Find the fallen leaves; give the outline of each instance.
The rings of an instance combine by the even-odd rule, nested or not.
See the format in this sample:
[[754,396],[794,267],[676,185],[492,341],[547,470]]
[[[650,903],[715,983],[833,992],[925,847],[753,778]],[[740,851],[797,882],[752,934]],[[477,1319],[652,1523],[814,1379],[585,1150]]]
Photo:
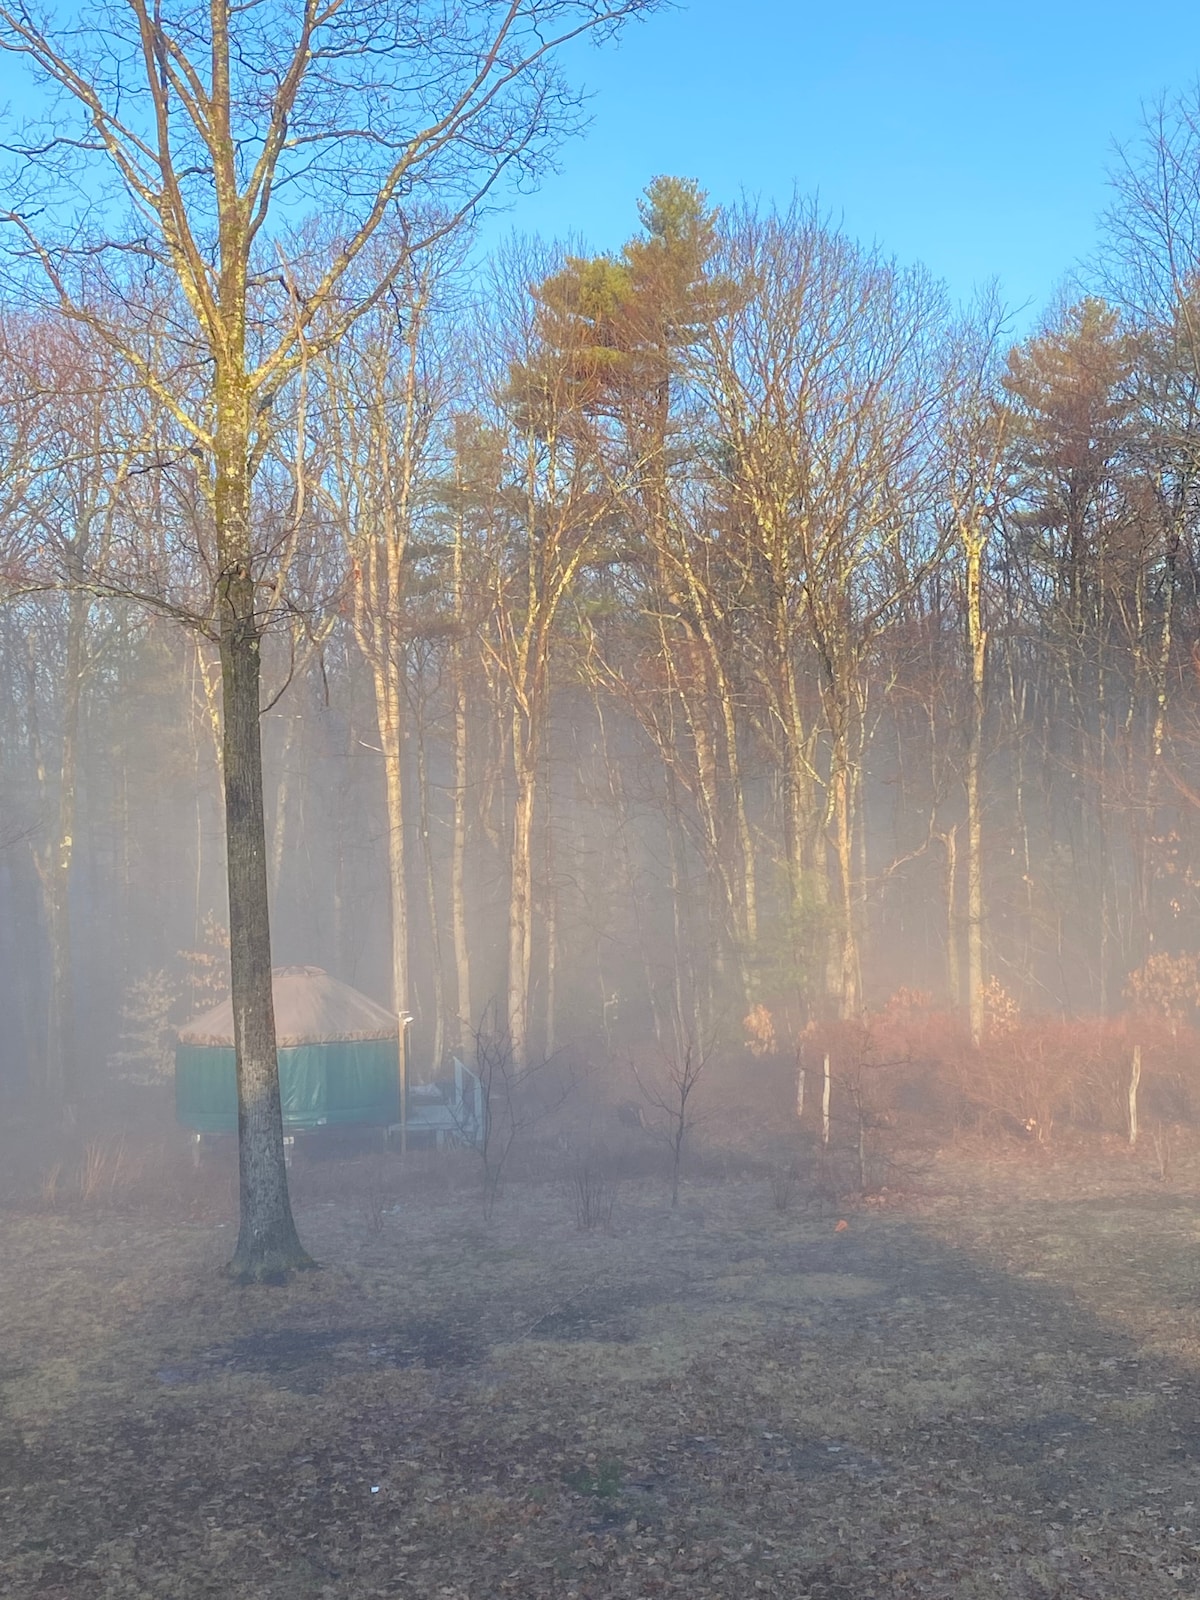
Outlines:
[[[741,1600],[760,1595],[786,1600],[1160,1599],[1200,1577],[1195,1507],[1200,1501],[1198,1354],[1178,1286],[1191,1271],[1195,1240],[1184,1215],[1129,1203],[1063,1205],[1057,1167],[1055,1204],[1002,1184],[917,1215],[890,1208],[836,1220],[777,1215],[766,1192],[735,1182],[706,1189],[702,1223],[664,1229],[654,1197],[629,1201],[619,1236],[581,1240],[547,1193],[531,1190],[487,1232],[439,1202],[406,1209],[383,1246],[352,1246],[358,1220],[331,1207],[305,1220],[338,1270],[275,1293],[238,1295],[216,1281],[198,1234],[56,1219],[39,1243],[22,1219],[20,1249],[6,1251],[6,1291],[17,1306],[0,1415],[0,1543],[8,1553],[5,1594],[85,1600],[180,1600],[234,1594],[253,1600],[489,1600],[500,1594],[524,1600]],[[104,1295],[129,1250],[138,1292]],[[70,1359],[71,1404],[55,1401],[47,1378]],[[1157,1271],[1130,1275],[1124,1263],[1149,1249]],[[14,1243],[0,1214],[0,1248]]]

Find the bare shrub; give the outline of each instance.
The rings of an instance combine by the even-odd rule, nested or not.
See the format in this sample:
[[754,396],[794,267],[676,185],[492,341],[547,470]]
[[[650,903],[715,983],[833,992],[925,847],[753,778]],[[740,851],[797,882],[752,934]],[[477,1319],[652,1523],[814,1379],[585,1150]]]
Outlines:
[[1183,1082],[1173,1030],[1161,1016],[1144,1015],[1137,1019],[1076,1018],[1068,1020],[1022,1016],[999,984],[988,987],[988,1025],[982,1046],[977,1049],[968,1040],[961,1019],[913,1004],[914,996],[897,995],[870,1022],[879,1058],[907,1058],[908,1068],[897,1077],[895,1108],[904,1115],[919,1110],[929,1131],[993,1130],[1047,1144],[1058,1126],[1122,1133],[1126,1130],[1130,1057],[1134,1042],[1145,1045],[1147,1073],[1143,1091],[1149,1106],[1184,1103]]
[[1124,1136],[1128,1131],[1130,1070],[1134,1046],[1141,1049],[1143,1069],[1139,1096],[1147,1121],[1182,1122],[1192,1118],[1197,1077],[1195,1033],[1168,1019],[1144,1012],[1119,1018],[1024,1019],[1003,1038],[988,1038],[979,1051],[965,1050],[956,1067],[960,1098],[981,1127],[989,1126],[1049,1143],[1057,1126]]
[[667,1147],[671,1154],[671,1205],[674,1210],[678,1205],[682,1157],[687,1136],[697,1121],[694,1109],[695,1093],[712,1056],[712,1042],[703,1045],[689,1036],[678,1050],[663,1052],[657,1074],[644,1073],[631,1061],[631,1067],[644,1101],[650,1109],[650,1116],[643,1121],[643,1127]]
[[927,1134],[953,1134],[972,1118],[972,1053],[965,1018],[925,1004],[928,997],[918,991],[901,990],[891,997],[883,1011],[869,1017],[870,1036],[876,1058],[896,1063],[889,1077],[895,1112],[919,1124]]
[[768,1175],[772,1200],[775,1211],[782,1215],[789,1211],[796,1197],[800,1187],[800,1174],[798,1161],[794,1158],[786,1163],[778,1163],[772,1166]]
[[577,1226],[580,1231],[591,1232],[598,1230],[609,1231],[619,1188],[614,1179],[594,1165],[592,1161],[585,1159],[576,1168],[566,1183]]
[[[829,1022],[808,1029],[804,1043],[806,1059],[820,1063],[822,1080],[826,1058],[830,1065],[828,1121],[823,1100],[805,1115],[817,1120],[818,1186],[827,1197],[874,1194],[917,1178],[928,1166],[933,1130],[947,1125],[945,1106],[948,1077],[945,1063],[932,1058],[914,1059],[903,1049],[912,1039],[911,1018],[921,997],[902,996],[907,1003],[867,1022]],[[885,1054],[885,1048],[898,1049],[898,1055]]]

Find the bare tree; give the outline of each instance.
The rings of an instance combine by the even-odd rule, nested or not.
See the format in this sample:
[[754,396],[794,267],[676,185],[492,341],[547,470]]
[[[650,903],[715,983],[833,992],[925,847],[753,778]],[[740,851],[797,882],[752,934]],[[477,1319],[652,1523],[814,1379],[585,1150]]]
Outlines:
[[[981,1043],[984,1023],[983,740],[986,705],[987,636],[984,599],[985,556],[1005,484],[1006,449],[1009,413],[998,401],[997,339],[1001,325],[994,310],[961,335],[954,363],[957,393],[948,415],[946,450],[946,489],[954,547],[961,566],[969,683],[964,781],[966,796],[967,869],[967,996],[971,1039],[976,1048]],[[956,937],[952,926],[947,937]]]
[[1106,219],[1103,282],[1109,297],[1125,311],[1125,327],[1137,335],[1140,346],[1136,393],[1142,436],[1133,475],[1145,535],[1127,628],[1137,670],[1150,699],[1136,824],[1140,845],[1136,887],[1138,919],[1144,928],[1150,925],[1151,838],[1161,831],[1162,786],[1170,700],[1179,675],[1175,668],[1185,604],[1195,601],[1200,487],[1200,88],[1199,84],[1173,100],[1162,102],[1146,114],[1141,138],[1122,152],[1112,182],[1117,195]]
[[[433,429],[447,402],[446,386],[430,328],[431,298],[448,269],[440,251],[429,250],[407,264],[386,298],[357,324],[321,364],[321,400],[316,407],[314,449],[325,461],[319,493],[331,510],[347,555],[347,607],[355,641],[369,670],[384,780],[392,941],[392,1003],[397,1015],[410,1009],[408,874],[403,763],[411,624],[407,591],[408,552]],[[399,1048],[401,1150],[407,1151],[407,1046],[402,1032]],[[421,781],[422,835],[427,833],[424,816],[426,785]],[[444,1026],[439,1002],[435,1028]],[[441,1049],[434,1047],[435,1066],[440,1064]],[[435,963],[435,983],[440,989],[440,972]]]
[[551,663],[562,621],[584,565],[597,554],[620,493],[601,463],[593,424],[580,407],[575,375],[575,355],[547,337],[545,303],[529,291],[540,263],[515,256],[497,277],[494,293],[504,315],[503,373],[493,373],[492,414],[505,449],[492,460],[495,515],[490,566],[493,604],[490,629],[482,636],[492,674],[509,699],[514,793],[510,856],[507,1017],[514,1057],[522,1066],[529,1060],[530,1005],[534,919],[534,825],[552,689]]
[[744,603],[758,612],[755,671],[767,709],[762,731],[777,750],[782,777],[784,853],[793,918],[808,904],[827,925],[826,989],[843,1016],[856,1015],[861,1003],[861,872],[856,861],[863,754],[869,734],[865,683],[871,648],[899,614],[903,600],[940,557],[940,543],[928,503],[930,446],[941,398],[935,343],[944,319],[939,292],[922,274],[907,272],[829,229],[814,210],[797,206],[783,214],[758,215],[747,208],[729,219],[717,265],[743,291],[712,324],[696,380],[725,443],[723,480],[716,490],[724,501],[728,540],[745,576]]
[[[1031,808],[1072,872],[1026,876],[1018,970],[1029,973],[1052,942],[1067,1004],[1069,979],[1062,948],[1093,977],[1100,1011],[1137,956],[1111,937],[1119,927],[1117,890],[1125,857],[1116,798],[1123,791],[1139,801],[1154,763],[1143,761],[1128,717],[1157,676],[1155,570],[1161,527],[1146,456],[1147,432],[1139,404],[1150,350],[1108,303],[1091,296],[1054,313],[1034,336],[1009,354],[1005,372],[1008,493],[1000,505],[998,566],[1020,603],[1006,606],[996,679],[1027,686],[1031,673],[1046,683],[1047,718],[1031,728],[1009,694],[1007,743],[1011,743],[1018,858],[1027,861],[1040,850],[1030,844]],[[1144,886],[1149,858],[1141,804],[1126,805],[1128,853]],[[1027,774],[1043,763],[1054,799],[1048,807],[1027,804]]]
[[712,1057],[713,1043],[702,1044],[690,1036],[679,1049],[664,1054],[661,1075],[651,1076],[634,1067],[634,1075],[642,1096],[652,1113],[649,1120],[643,1119],[641,1125],[669,1148],[672,1164],[672,1209],[677,1207],[683,1153],[688,1134],[696,1123],[694,1095]]
[[[63,314],[88,325],[123,358],[205,462],[204,491],[211,524],[209,621],[220,642],[232,985],[238,1070],[241,1225],[231,1269],[240,1278],[276,1278],[309,1263],[296,1234],[287,1190],[273,1015],[259,708],[262,632],[281,593],[270,587],[281,549],[255,539],[250,492],[271,439],[273,409],[318,350],[331,347],[385,295],[407,258],[431,237],[407,221],[412,192],[436,188],[450,207],[431,231],[442,235],[472,211],[506,167],[531,167],[550,137],[575,124],[575,103],[554,66],[556,48],[587,30],[610,31],[653,0],[509,0],[459,7],[363,0],[259,0],[247,7],[220,0],[203,7],[132,0],[128,5],[42,25],[23,9],[0,4],[0,47],[24,58],[41,82],[58,91],[55,123],[18,140],[33,180],[13,176],[15,200],[5,214],[19,247],[41,270]],[[146,273],[176,285],[182,298],[159,297],[168,326],[148,329],[108,308],[128,304]],[[353,272],[385,225],[395,227],[406,245],[361,283]],[[98,165],[124,204],[123,225],[114,229],[108,192],[80,224],[73,200],[101,188]],[[329,226],[321,234],[288,225],[307,208],[318,208]]]
[[62,659],[52,684],[57,713],[57,739],[48,738],[50,682],[39,689],[44,702],[30,727],[39,749],[35,765],[44,830],[33,851],[41,887],[49,952],[47,1022],[41,1086],[51,1108],[70,1110],[78,1088],[72,969],[70,891],[75,841],[80,737],[88,680],[99,664],[99,651],[91,621],[93,599],[72,579],[99,562],[127,516],[128,478],[145,445],[146,412],[125,405],[115,364],[104,349],[59,317],[9,322],[5,344],[7,386],[38,419],[36,429],[22,428],[23,461],[11,463],[10,483],[20,486],[5,523],[7,537],[22,538],[38,553],[37,566],[48,589],[40,604],[56,612],[62,635]]

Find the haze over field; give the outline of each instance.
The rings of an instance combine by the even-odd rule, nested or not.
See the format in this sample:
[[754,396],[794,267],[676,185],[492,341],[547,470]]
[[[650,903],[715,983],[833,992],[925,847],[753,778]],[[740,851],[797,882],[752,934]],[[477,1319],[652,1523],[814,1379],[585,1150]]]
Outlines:
[[1200,1177],[1200,26],[1182,6],[961,8],[831,10],[650,0],[135,0],[42,16],[0,5],[0,675],[0,1590],[30,1600],[266,1599],[871,1600],[1156,1600],[1193,1591],[1200,1556],[1195,1246]]
[[[1017,48],[1033,18],[954,20],[934,6],[851,42],[824,24],[803,41],[818,70],[769,92],[799,42],[796,18],[565,0],[547,8],[391,15],[365,3],[334,18],[256,10],[234,44],[206,18],[109,18],[80,34],[0,16],[15,108],[4,351],[3,872],[3,1084],[55,1108],[170,1075],[173,1030],[221,992],[230,948],[243,1119],[287,1233],[270,996],[270,961],[323,966],[413,1019],[408,1067],[421,1080],[498,1038],[521,1068],[564,1047],[592,1058],[653,1045],[677,1061],[723,1046],[789,1056],[816,1022],[882,1013],[895,995],[982,1043],[994,1017],[1151,1014],[1172,1027],[1189,1019],[1200,980],[1195,728],[1197,99],[1187,86],[1138,115],[1137,94],[1161,64],[1165,25],[1125,45],[1093,24],[1075,51]],[[1027,265],[1061,251],[1032,333],[993,288],[965,301],[964,237],[986,244],[982,207]],[[623,195],[624,237],[605,253],[498,233],[497,206],[523,188],[510,220],[554,217],[558,237],[610,232],[621,163],[695,151],[698,166]],[[1130,134],[1101,196],[1106,149],[1047,144],[1069,115],[1077,142],[1100,115]],[[589,135],[576,85],[586,63],[616,76]],[[929,269],[895,218],[928,227]],[[1045,183],[1072,200],[1043,226]],[[598,157],[611,163],[604,185],[577,177]],[[1071,206],[1091,193],[1090,237]],[[785,170],[823,198],[794,198]]]
[[[1112,1015],[1144,991],[1168,1017],[1186,1014],[1195,977],[1194,539],[1191,256],[1196,219],[1194,99],[1187,94],[1141,130],[1107,199],[1095,271],[1022,342],[994,297],[963,310],[937,277],[839,229],[819,202],[717,204],[692,177],[659,178],[627,203],[627,242],[602,257],[533,241],[495,243],[437,211],[437,194],[470,198],[468,168],[430,166],[423,202],[352,267],[343,289],[365,309],[340,331],[333,305],[294,336],[288,323],[335,237],[301,216],[308,175],[293,173],[276,250],[287,271],[251,278],[251,367],[277,345],[287,358],[257,404],[249,565],[265,670],[263,726],[274,960],[322,965],[414,1017],[413,1070],[425,1077],[471,1046],[484,1017],[524,1054],[745,1036],[749,1016],[785,1052],[813,1018],[877,1010],[899,989],[963,1020],[978,1041],[987,1004],[1038,1013]],[[72,316],[44,302],[28,253],[14,256],[7,343],[4,665],[4,1083],[76,1099],[120,1078],[169,1074],[171,1029],[221,990],[226,925],[218,641],[221,559],[197,333],[169,260],[149,279],[64,254]],[[672,23],[660,15],[626,41],[637,52]],[[201,186],[192,199],[202,249],[211,198]]]

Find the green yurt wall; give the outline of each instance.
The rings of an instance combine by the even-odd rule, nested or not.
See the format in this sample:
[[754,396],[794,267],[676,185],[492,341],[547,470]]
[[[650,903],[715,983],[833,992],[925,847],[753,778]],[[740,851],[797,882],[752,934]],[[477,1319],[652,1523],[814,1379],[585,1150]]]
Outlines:
[[[352,1124],[386,1126],[399,1120],[398,1030],[396,1017],[367,997],[316,967],[283,967],[272,972],[283,1118],[286,1131]],[[228,999],[180,1029],[176,1051],[176,1112],[181,1125],[200,1134],[235,1131],[238,1123],[232,1004]]]

